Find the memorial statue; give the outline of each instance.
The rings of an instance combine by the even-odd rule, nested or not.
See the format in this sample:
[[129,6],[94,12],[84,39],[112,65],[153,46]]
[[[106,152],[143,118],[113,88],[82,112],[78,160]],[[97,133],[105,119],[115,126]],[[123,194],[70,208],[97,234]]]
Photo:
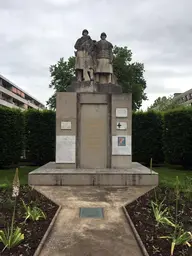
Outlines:
[[112,67],[113,55],[113,51],[112,53],[113,45],[105,39],[107,36],[105,32],[101,33],[101,40],[97,42],[96,42],[95,46],[96,54],[96,59],[97,63],[95,73],[96,78],[96,82],[102,84],[108,84],[112,83],[113,65]]
[[71,85],[67,89],[68,92],[86,92],[93,93],[91,92],[98,93],[122,93],[122,88],[118,83],[117,79],[113,73],[113,64],[112,66],[113,58],[113,45],[105,39],[107,36],[105,32],[101,33],[99,41],[92,40],[88,32],[85,28],[82,32],[82,37],[77,40],[74,46],[75,50],[76,48],[75,55],[75,62],[76,80],[72,81]]
[[82,37],[77,40],[74,47],[77,51],[75,53],[76,58],[75,65],[76,74],[77,80],[78,82],[85,81],[92,81],[93,79],[93,51],[94,43],[90,36],[87,34],[89,34],[87,30],[85,28],[82,33]]

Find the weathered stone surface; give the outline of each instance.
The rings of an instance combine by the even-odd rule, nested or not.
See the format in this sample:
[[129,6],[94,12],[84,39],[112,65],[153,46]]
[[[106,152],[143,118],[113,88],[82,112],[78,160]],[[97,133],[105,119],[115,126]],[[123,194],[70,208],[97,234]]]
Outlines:
[[138,163],[132,163],[132,168],[128,169],[98,169],[66,169],[58,168],[54,162],[51,162],[29,173],[29,185],[39,185],[43,186],[47,185],[74,186],[86,186],[84,185],[91,186],[133,186],[139,185],[137,186],[146,185],[154,185],[154,186],[158,185],[158,174],[154,172],[142,165]]
[[[105,256],[142,256],[142,254],[138,244],[121,208],[125,204],[133,201],[143,194],[153,188],[146,186],[122,188],[115,187],[111,188],[97,187],[64,187],[66,188],[52,186],[40,187],[35,187],[38,191],[46,196],[58,204],[62,205],[62,209],[59,214],[51,233],[46,242],[40,255],[41,256]],[[79,218],[79,207],[103,207],[104,211],[104,218],[100,219],[86,218]]]
[[81,82],[73,81],[72,83],[67,89],[68,92],[81,92],[98,93],[108,93],[112,94],[117,93],[122,93],[122,87],[116,84],[103,84],[95,83],[92,81],[85,81]]

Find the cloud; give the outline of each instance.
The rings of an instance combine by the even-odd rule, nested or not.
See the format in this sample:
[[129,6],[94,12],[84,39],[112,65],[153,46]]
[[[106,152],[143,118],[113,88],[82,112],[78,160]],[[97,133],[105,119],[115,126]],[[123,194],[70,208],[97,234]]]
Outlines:
[[52,90],[48,88],[50,80],[49,73],[49,66],[56,63],[61,56],[67,58],[74,54],[74,44],[77,38],[81,36],[82,29],[87,28],[90,32],[93,39],[98,39],[101,32],[105,31],[108,36],[108,40],[117,45],[122,46],[127,46],[133,51],[133,60],[145,63],[145,77],[147,81],[147,92],[149,100],[143,105],[150,105],[154,99],[161,95],[168,95],[190,89],[192,85],[192,18],[191,14],[192,6],[191,0],[163,0],[159,1],[149,0],[123,0],[119,1],[113,0],[100,0],[96,1],[92,0],[20,0],[7,0],[0,2],[0,48],[1,52],[0,65],[0,72],[8,78],[43,102],[45,102],[51,96]]

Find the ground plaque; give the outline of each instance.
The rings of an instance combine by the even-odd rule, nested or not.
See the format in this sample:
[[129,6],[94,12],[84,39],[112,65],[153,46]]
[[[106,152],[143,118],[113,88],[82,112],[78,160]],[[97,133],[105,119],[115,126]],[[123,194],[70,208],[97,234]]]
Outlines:
[[103,212],[103,208],[80,208],[80,218],[103,218],[104,216]]

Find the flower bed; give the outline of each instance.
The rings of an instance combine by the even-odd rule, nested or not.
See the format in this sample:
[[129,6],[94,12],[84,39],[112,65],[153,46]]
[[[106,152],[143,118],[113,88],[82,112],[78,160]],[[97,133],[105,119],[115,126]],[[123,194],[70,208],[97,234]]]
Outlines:
[[[169,255],[180,256],[187,256],[192,255],[191,248],[188,246],[192,244],[192,239],[185,239],[184,242],[177,245],[176,243],[174,251],[172,248],[172,254],[171,253],[171,245],[173,248],[174,237],[178,238],[180,234],[184,234],[190,237],[190,232],[192,232],[192,194],[191,187],[188,191],[180,192],[177,187],[175,189],[163,187],[159,187],[142,196],[138,199],[130,204],[126,206],[126,211],[127,210],[134,225],[147,251],[150,256],[171,256]],[[184,233],[187,231],[188,233]]]
[[[22,255],[24,256],[33,255],[51,222],[58,208],[58,206],[48,199],[36,191],[27,186],[22,186],[19,190],[19,194],[16,199],[15,218],[14,223],[14,227],[18,227],[21,228],[21,232],[24,236],[24,239],[17,245],[10,249],[6,249],[2,252],[5,246],[1,241],[0,244],[0,255],[7,256],[18,256]],[[8,224],[9,228],[11,225],[15,202],[15,198],[12,197],[12,189],[4,188],[0,188],[0,230],[6,230]],[[28,211],[33,209],[37,210],[41,210],[41,217],[39,212],[33,213],[33,217],[37,220],[32,220],[31,218],[27,218],[27,209],[24,208],[28,206]]]

